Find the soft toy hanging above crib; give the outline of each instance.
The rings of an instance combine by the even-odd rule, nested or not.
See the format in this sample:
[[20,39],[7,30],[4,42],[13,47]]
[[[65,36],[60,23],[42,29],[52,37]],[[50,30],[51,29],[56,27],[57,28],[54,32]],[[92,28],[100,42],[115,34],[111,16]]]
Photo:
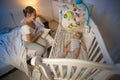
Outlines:
[[62,19],[59,19],[61,24],[62,24],[63,27],[67,29],[71,29],[81,27],[85,25],[86,23],[89,24],[87,20],[88,20],[88,15],[89,17],[88,13],[89,15],[88,10],[88,8],[85,8],[87,7],[82,4],[78,4],[78,2],[75,3],[77,4],[71,4],[73,5],[68,4],[64,4],[60,10],[60,12],[59,12],[61,16],[59,17]]
[[82,1],[84,0],[75,0],[75,3],[78,5],[82,4],[83,5],[84,5],[86,9],[88,14],[87,20],[87,24],[89,27],[90,17],[90,12],[88,6]]

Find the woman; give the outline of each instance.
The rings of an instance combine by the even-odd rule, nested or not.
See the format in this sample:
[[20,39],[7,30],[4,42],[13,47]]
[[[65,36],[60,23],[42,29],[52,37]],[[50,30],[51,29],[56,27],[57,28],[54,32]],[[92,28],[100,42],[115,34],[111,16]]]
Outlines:
[[22,23],[21,31],[22,33],[22,40],[24,41],[24,45],[27,49],[34,50],[35,50],[35,54],[30,55],[33,57],[34,56],[40,56],[44,55],[46,49],[47,43],[48,42],[44,39],[40,37],[43,33],[43,31],[41,31],[37,32],[37,28],[38,29],[34,22],[35,22],[36,16],[36,11],[32,6],[28,6],[24,9],[23,10],[23,11],[25,18],[23,22]]
[[[37,25],[36,20],[35,22],[36,18],[36,11],[33,7],[29,6],[28,6],[24,9],[23,10],[23,11],[25,18],[22,22],[21,33],[22,31],[22,39],[24,42],[24,46],[31,51],[32,50],[36,51],[34,52],[36,53],[30,54],[28,52],[28,57],[32,58],[35,57],[39,57],[39,60],[43,55],[43,57],[47,57],[48,56],[45,51],[47,50],[48,43],[47,43],[46,39],[42,38],[41,36],[43,33],[43,27],[42,29],[43,25],[42,27]],[[36,73],[38,73],[40,76],[37,76],[38,77],[34,79],[34,77],[31,76],[34,75],[34,72],[32,73],[32,69],[39,71],[39,68],[38,67],[32,68],[29,66],[28,67],[28,72],[29,70],[28,74],[29,73],[28,75],[31,79],[31,77],[33,78],[33,79],[31,80],[35,80],[35,79],[39,78],[42,76],[40,75],[42,74],[37,72],[35,72],[35,74],[36,76]],[[29,60],[28,63],[28,64],[30,63],[31,65],[31,60]],[[44,67],[45,66],[41,67],[44,68]],[[38,28],[39,26],[39,30]],[[41,68],[40,70],[42,70]],[[45,75],[45,72],[44,73]]]

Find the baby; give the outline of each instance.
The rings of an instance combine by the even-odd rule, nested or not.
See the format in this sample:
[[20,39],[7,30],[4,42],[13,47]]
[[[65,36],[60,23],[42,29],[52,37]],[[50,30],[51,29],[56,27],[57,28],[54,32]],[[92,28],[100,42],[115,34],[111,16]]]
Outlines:
[[62,58],[65,58],[67,56],[68,52],[72,52],[73,53],[73,57],[74,59],[78,58],[80,51],[82,45],[85,51],[87,50],[87,49],[84,42],[83,41],[82,39],[81,41],[82,35],[82,33],[81,32],[77,32],[73,35],[73,39],[67,41],[67,44],[65,46],[64,52],[62,56]]

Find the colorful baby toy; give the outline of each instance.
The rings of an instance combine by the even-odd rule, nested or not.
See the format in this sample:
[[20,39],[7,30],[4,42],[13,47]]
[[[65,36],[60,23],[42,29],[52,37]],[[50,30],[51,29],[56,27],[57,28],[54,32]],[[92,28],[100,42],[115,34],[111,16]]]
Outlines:
[[67,11],[64,15],[64,19],[65,17],[68,21],[69,20],[74,18],[74,13],[72,11]]

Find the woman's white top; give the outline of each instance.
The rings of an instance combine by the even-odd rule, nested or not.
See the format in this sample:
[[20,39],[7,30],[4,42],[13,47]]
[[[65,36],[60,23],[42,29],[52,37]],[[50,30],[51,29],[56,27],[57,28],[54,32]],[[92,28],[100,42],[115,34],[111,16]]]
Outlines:
[[35,29],[32,28],[28,25],[24,25],[21,27],[22,39],[23,41],[27,41],[26,34],[31,34],[33,37],[35,34]]

